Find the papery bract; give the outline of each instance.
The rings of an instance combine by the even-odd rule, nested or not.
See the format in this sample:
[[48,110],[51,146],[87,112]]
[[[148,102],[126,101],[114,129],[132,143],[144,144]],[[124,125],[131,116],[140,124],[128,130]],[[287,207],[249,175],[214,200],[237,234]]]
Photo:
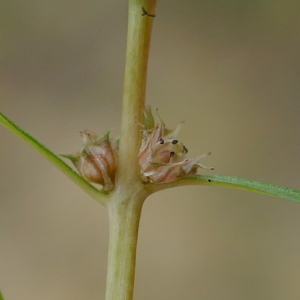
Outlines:
[[[179,125],[174,131],[167,130],[164,123],[159,119],[158,123],[154,125],[153,122],[148,123],[148,120],[153,120],[153,117],[150,108],[145,109],[145,130],[141,133],[143,134],[142,143],[138,157],[138,162],[140,166],[143,181],[147,181],[157,183],[164,183],[171,182],[192,174],[196,174],[198,166],[199,167],[212,170],[214,168],[206,167],[198,163],[199,159],[209,155],[210,153],[194,158],[185,158],[188,150],[182,143],[175,139],[180,127]],[[149,124],[154,126],[150,128]]]
[[117,165],[117,158],[116,145],[110,141],[109,136],[109,131],[101,138],[99,138],[91,131],[86,130],[81,133],[83,140],[84,146],[78,154],[74,155],[62,155],[65,157],[70,159],[73,163],[79,172],[82,177],[91,182],[101,184],[105,190],[112,190],[114,186],[114,182]]

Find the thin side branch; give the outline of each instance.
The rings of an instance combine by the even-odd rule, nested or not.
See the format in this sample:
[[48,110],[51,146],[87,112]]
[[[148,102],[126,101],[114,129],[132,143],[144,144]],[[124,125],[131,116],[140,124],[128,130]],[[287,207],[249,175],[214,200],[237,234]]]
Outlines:
[[107,200],[107,193],[103,191],[97,189],[78,174],[61,159],[45,146],[10,120],[10,119],[0,112],[0,124],[1,124],[38,151],[49,161],[55,166],[62,172],[77,185],[89,194],[92,198],[96,199],[99,203],[105,204]]
[[296,202],[300,202],[300,190],[292,189],[285,187],[267,183],[231,176],[209,175],[196,175],[192,176],[188,176],[179,180],[168,183],[160,184],[149,184],[148,188],[151,192],[155,192],[173,187],[181,186],[194,185],[204,185],[219,186],[236,189],[259,193],[273,196],[287,199]]

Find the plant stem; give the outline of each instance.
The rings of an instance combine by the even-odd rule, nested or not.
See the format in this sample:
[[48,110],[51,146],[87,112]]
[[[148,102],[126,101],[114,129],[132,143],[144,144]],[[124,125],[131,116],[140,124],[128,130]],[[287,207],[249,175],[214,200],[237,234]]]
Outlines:
[[106,300],[133,300],[134,279],[135,271],[136,252],[138,233],[139,223],[143,202],[147,195],[141,189],[142,193],[138,193],[131,197],[123,199],[118,195],[110,201],[107,205],[109,216],[110,227],[107,277],[106,290]]
[[129,0],[128,28],[124,86],[122,111],[121,135],[119,157],[119,166],[116,186],[122,186],[125,188],[139,179],[139,168],[136,161],[141,141],[140,125],[143,120],[143,111],[145,104],[145,97],[148,57],[150,42],[152,24],[154,18],[147,15],[142,15],[143,11],[142,6],[148,13],[153,15],[155,10],[156,0]]
[[0,124],[1,124],[8,129],[17,136],[22,139],[28,144],[34,148],[39,152],[49,161],[68,177],[76,184],[84,190],[93,198],[104,205],[108,200],[107,193],[103,191],[96,188],[88,182],[64,162],[60,157],[56,155],[50,150],[40,142],[13,122],[7,117],[4,114],[0,112]]
[[140,125],[143,121],[143,112],[145,105],[145,98],[146,80],[149,49],[153,16],[143,15],[143,8],[148,13],[154,15],[156,0],[129,0],[129,10],[127,44],[122,112],[121,135],[118,164],[118,172],[116,177],[115,188],[111,195],[112,197],[106,204],[109,214],[109,225],[110,229],[109,240],[108,260],[106,290],[106,300],[133,300],[133,295],[137,241],[139,222],[143,203],[149,192],[146,191],[140,178],[140,170],[137,162],[137,158],[141,141]]
[[285,187],[268,183],[261,182],[253,180],[246,179],[233,176],[213,175],[191,175],[172,182],[156,185],[152,184],[147,187],[150,193],[156,192],[170,188],[175,187],[191,185],[205,185],[218,186],[237,189],[259,193],[283,198],[296,202],[300,202],[300,190]]

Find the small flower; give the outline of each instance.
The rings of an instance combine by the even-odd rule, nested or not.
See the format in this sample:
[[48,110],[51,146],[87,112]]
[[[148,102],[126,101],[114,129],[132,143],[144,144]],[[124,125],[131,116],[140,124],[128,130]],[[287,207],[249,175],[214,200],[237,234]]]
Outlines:
[[70,159],[73,163],[82,177],[83,177],[90,182],[97,183],[103,185],[103,188],[108,191],[113,189],[116,170],[117,168],[117,164],[116,145],[110,142],[109,135],[109,131],[107,131],[103,137],[99,138],[91,131],[86,130],[80,133],[83,139],[84,146],[78,154],[74,155],[62,155],[65,157]]
[[171,182],[189,175],[196,174],[198,166],[199,167],[212,170],[214,168],[206,167],[198,163],[199,159],[209,155],[210,153],[194,158],[186,158],[188,150],[181,142],[176,139],[180,126],[180,125],[173,131],[167,130],[164,123],[159,119],[159,123],[155,124],[150,108],[145,109],[145,129],[143,132],[142,144],[138,156],[138,162],[140,166],[143,180],[156,183],[164,183]]

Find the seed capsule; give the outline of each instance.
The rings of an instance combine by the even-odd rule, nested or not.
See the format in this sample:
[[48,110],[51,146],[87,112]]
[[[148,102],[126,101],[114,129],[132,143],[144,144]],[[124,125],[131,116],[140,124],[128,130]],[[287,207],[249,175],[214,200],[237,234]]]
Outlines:
[[109,130],[102,138],[98,138],[93,132],[86,130],[80,133],[83,139],[84,146],[78,154],[74,155],[62,155],[65,157],[69,158],[73,163],[82,177],[84,177],[87,181],[95,183],[102,185],[104,189],[108,191],[113,189],[116,170],[117,168],[116,147],[112,146],[109,137]]

